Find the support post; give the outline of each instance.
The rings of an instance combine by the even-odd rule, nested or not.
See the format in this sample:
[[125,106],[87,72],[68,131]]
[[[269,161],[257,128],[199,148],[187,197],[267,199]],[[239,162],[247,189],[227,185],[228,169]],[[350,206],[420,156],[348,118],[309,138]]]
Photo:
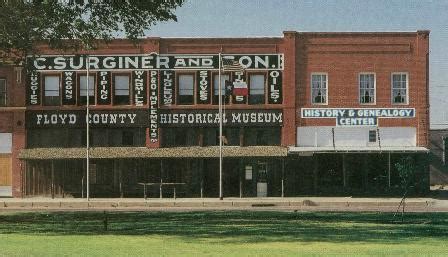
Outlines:
[[221,72],[221,53],[219,53],[219,61],[218,59],[219,65],[219,71],[218,78],[219,80],[218,85],[219,95],[218,93],[219,99],[219,199],[222,200],[223,198],[223,180],[222,182],[223,177],[222,172],[223,172],[222,168],[223,162],[222,145],[223,127],[223,118],[222,93]]
[[388,186],[390,189],[391,185],[391,154],[389,151],[388,156]]
[[52,159],[51,164],[51,194],[53,200],[54,198],[55,193],[54,178],[54,162]]
[[368,154],[365,154],[363,159],[363,175],[364,185],[364,189],[367,193],[368,189],[368,156],[369,158]]
[[89,167],[90,160],[89,162],[90,155],[89,150],[90,146],[90,142],[89,133],[90,135],[89,128],[89,100],[90,96],[89,91],[89,68],[90,64],[89,55],[87,55],[86,60],[87,65],[86,66],[86,99],[86,121],[86,198],[88,202],[90,198],[89,178],[90,166]]
[[282,159],[281,170],[282,168],[281,172],[282,176],[281,183],[281,196],[283,199],[284,195],[284,184],[285,176],[284,178],[285,172],[285,161],[286,160]]
[[347,177],[346,170],[346,155],[344,154],[342,154],[342,164],[343,180],[343,185],[344,191],[347,187],[347,185],[346,178]]
[[316,153],[313,157],[314,164],[313,175],[313,183],[314,193],[317,194],[318,190],[318,161]]
[[161,158],[160,163],[160,179],[159,194],[160,199],[164,198],[163,197],[162,192],[163,176],[163,161]]
[[120,198],[123,198],[123,194],[122,183],[122,171],[121,166],[123,165],[119,165],[119,188]]
[[200,197],[203,198],[203,192],[204,170],[204,161],[202,158],[200,161],[200,173],[201,177],[200,184]]
[[243,187],[242,189],[243,184],[242,184],[243,182],[242,177],[244,172],[243,167],[243,161],[244,160],[240,159],[239,166],[239,197],[242,198],[243,194]]

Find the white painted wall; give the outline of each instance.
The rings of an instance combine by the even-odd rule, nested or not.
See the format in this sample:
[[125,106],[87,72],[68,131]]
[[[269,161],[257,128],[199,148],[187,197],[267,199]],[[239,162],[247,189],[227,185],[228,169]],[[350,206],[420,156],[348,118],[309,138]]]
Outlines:
[[380,140],[378,140],[374,143],[369,142],[369,130],[376,130],[376,127],[343,127],[321,126],[309,126],[305,127],[297,127],[297,146],[310,147],[333,147],[333,134],[332,130],[334,127],[334,136],[335,146],[360,146],[365,147],[367,146],[378,147],[380,142],[382,146],[416,146],[416,128],[412,127],[379,127],[379,134]]
[[10,133],[0,133],[0,153],[12,153],[12,134]]

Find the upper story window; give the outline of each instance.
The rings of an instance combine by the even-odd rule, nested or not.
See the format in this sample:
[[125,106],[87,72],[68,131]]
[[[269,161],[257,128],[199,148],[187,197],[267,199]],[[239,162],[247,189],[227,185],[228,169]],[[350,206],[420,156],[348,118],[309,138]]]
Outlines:
[[60,105],[60,77],[58,76],[53,76],[49,75],[44,77],[44,105],[52,105],[52,106],[56,105]]
[[89,97],[89,105],[93,105],[95,104],[95,100],[94,96],[95,94],[94,90],[95,80],[95,76],[89,75],[88,78],[88,88],[87,85],[87,77],[86,75],[83,75],[79,76],[79,86],[80,90],[79,94],[80,96],[79,100],[79,104],[84,105],[87,103],[87,93]]
[[192,74],[180,74],[178,77],[178,89],[179,87],[178,94],[178,104],[183,105],[187,105],[194,104],[194,75]]
[[392,82],[391,80],[392,86],[392,103],[395,104],[408,104],[408,74],[406,73],[392,73]]
[[311,91],[312,103],[315,104],[327,104],[328,92],[327,88],[328,82],[328,78],[327,74],[321,73],[315,73],[311,74]]
[[130,103],[130,76],[128,75],[115,75],[114,78],[114,104],[117,105],[129,105]]
[[[217,74],[216,73],[213,77],[213,98],[212,100],[213,104],[218,104],[219,102],[219,75]],[[221,89],[222,99],[222,103],[228,104],[229,102],[229,97],[226,97],[225,94],[225,81],[228,80],[226,81],[230,80],[230,75],[228,74],[221,74]]]
[[251,74],[249,77],[249,104],[264,104],[265,102],[265,75],[263,74]]
[[7,104],[7,88],[6,79],[0,79],[0,106],[6,106]]
[[375,83],[375,74],[371,73],[363,73],[359,74],[359,91],[360,103],[363,104],[374,104],[376,100],[375,97],[376,94],[375,89],[376,88]]

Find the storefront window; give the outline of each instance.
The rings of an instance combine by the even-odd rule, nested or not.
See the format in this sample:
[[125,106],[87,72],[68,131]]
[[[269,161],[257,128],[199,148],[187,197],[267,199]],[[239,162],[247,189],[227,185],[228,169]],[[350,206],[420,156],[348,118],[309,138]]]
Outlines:
[[244,128],[244,145],[246,146],[273,145],[280,145],[281,135],[281,128],[279,127],[256,128],[252,127],[247,127],[249,128]]

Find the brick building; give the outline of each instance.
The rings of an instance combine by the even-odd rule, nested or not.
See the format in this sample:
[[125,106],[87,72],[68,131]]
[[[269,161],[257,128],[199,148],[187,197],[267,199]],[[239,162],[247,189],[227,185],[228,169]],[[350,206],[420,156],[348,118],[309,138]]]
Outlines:
[[[0,89],[4,102],[0,108],[1,166],[2,184],[15,197],[25,196],[84,197],[86,189],[86,120],[89,124],[89,184],[92,197],[133,197],[142,195],[144,182],[150,197],[173,196],[175,189],[179,197],[217,197],[219,188],[218,147],[219,142],[217,109],[220,56],[236,60],[245,68],[245,72],[222,72],[221,81],[245,81],[248,86],[248,95],[224,95],[224,136],[223,197],[292,196],[307,194],[366,194],[391,193],[398,184],[398,174],[394,164],[406,156],[411,156],[418,164],[419,193],[427,191],[428,171],[427,158],[429,115],[428,84],[429,31],[381,33],[305,33],[288,31],[281,37],[241,38],[146,38],[137,46],[125,40],[117,40],[94,51],[63,54],[41,47],[42,55],[32,61],[34,68],[27,73],[11,66],[0,67]],[[89,114],[86,119],[87,101],[89,105]]]

